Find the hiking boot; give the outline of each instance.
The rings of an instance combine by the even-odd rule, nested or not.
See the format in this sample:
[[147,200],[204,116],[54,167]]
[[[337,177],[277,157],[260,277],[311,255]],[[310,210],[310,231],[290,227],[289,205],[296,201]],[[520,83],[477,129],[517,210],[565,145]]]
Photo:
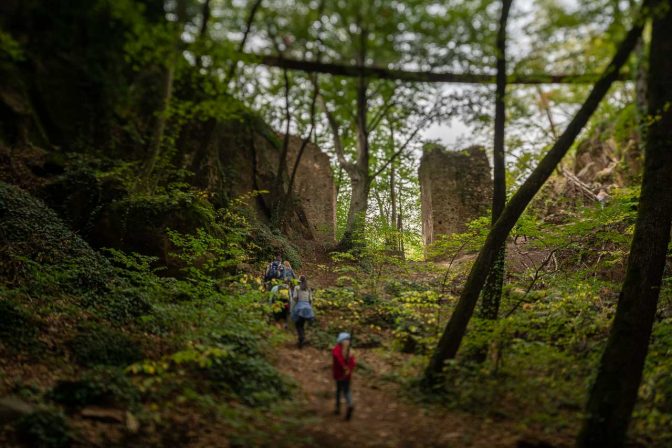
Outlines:
[[349,406],[347,409],[345,419],[346,421],[350,421],[351,420],[354,409],[354,407],[353,406]]

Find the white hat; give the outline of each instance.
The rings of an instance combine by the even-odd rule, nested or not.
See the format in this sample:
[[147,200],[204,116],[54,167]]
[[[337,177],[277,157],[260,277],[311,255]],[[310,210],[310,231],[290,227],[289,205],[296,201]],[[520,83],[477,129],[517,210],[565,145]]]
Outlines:
[[345,332],[341,332],[338,336],[337,339],[337,343],[340,343],[346,340],[352,339],[349,333]]

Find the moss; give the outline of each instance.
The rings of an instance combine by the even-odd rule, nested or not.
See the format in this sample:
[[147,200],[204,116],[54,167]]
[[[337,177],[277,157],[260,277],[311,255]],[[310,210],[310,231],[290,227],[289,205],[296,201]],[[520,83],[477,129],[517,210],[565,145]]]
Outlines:
[[80,328],[79,334],[72,339],[69,344],[71,350],[77,362],[82,365],[87,366],[103,365],[116,366],[125,366],[142,359],[142,354],[138,346],[134,341],[124,334],[118,331],[96,324],[88,324]]

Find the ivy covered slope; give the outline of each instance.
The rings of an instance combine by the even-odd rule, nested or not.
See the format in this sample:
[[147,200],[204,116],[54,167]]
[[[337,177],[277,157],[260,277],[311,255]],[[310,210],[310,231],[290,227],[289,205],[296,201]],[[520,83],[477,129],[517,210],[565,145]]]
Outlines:
[[[180,245],[185,275],[180,279],[161,277],[151,270],[152,258],[115,251],[97,252],[64,225],[53,211],[21,189],[0,182],[0,315],[0,385],[2,429],[0,440],[2,446],[150,446],[176,446],[198,435],[204,445],[220,445],[233,441],[251,444],[271,442],[258,437],[282,437],[255,429],[271,421],[283,421],[277,404],[289,396],[292,385],[267,362],[267,352],[278,336],[265,322],[258,290],[247,285],[245,279],[225,285],[216,284],[211,274],[224,272],[245,252],[246,223],[239,215],[230,224],[229,240],[225,242],[202,231],[196,236],[172,235],[176,245]],[[205,249],[218,254],[218,263],[201,260]],[[291,430],[291,420],[281,427]]]

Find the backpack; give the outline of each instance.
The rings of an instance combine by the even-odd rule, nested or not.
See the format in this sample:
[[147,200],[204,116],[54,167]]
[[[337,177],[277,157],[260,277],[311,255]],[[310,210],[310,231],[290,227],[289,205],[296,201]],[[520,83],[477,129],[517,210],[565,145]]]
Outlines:
[[270,267],[266,276],[267,280],[274,279],[282,279],[283,275],[284,267],[281,262],[280,262],[276,260],[271,263]]

